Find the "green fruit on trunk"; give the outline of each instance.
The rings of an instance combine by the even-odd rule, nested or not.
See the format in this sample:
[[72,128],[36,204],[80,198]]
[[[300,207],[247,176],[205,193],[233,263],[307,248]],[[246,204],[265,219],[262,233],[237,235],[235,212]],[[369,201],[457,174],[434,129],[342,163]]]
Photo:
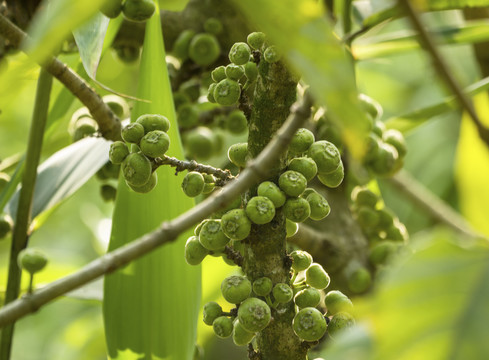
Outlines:
[[330,282],[330,278],[329,276],[320,264],[314,263],[306,270],[305,276],[306,274],[306,283],[310,286],[319,290],[325,289],[329,286]]
[[295,154],[300,154],[306,152],[314,142],[315,138],[313,133],[309,130],[304,128],[300,128],[294,135],[289,145],[289,151]]
[[243,42],[234,43],[230,50],[229,55],[229,60],[233,63],[237,65],[242,65],[246,64],[249,60],[251,55],[251,51],[249,45]]
[[238,304],[242,302],[250,296],[252,288],[252,284],[247,278],[243,276],[233,275],[225,278],[221,284],[221,292],[225,300],[233,304]]
[[247,129],[248,125],[246,117],[242,111],[238,110],[234,110],[226,117],[225,124],[226,129],[233,134],[240,134],[244,133]]
[[245,210],[241,209],[234,209],[229,211],[221,217],[221,223],[222,229],[226,236],[228,236],[231,240],[240,241],[248,237],[250,233],[251,229],[251,223],[246,214]]
[[316,142],[311,145],[308,151],[308,156],[316,162],[318,169],[318,174],[325,174],[333,172],[340,166],[341,160],[339,151],[334,144],[329,142],[325,140],[321,140]]
[[292,324],[294,332],[300,339],[307,341],[317,341],[322,338],[325,333],[327,328],[327,324],[325,319],[322,313],[318,310],[312,307],[306,307],[298,312],[295,316]]
[[330,188],[335,188],[339,186],[343,182],[344,176],[344,170],[343,163],[340,161],[338,168],[334,171],[330,173],[324,174],[318,174],[318,180],[324,185]]
[[307,179],[301,173],[296,171],[289,170],[281,174],[279,178],[279,185],[280,189],[284,191],[288,195],[294,197],[300,196],[303,193],[307,186]]
[[143,126],[139,123],[136,122],[134,123],[129,124],[122,129],[121,134],[123,140],[129,143],[139,144],[140,140],[141,140],[145,133],[145,130]]
[[215,302],[209,302],[204,305],[203,310],[203,320],[206,325],[212,325],[215,319],[216,319],[222,315],[222,309],[220,305]]
[[204,188],[205,182],[204,177],[201,173],[197,172],[188,172],[185,176],[182,182],[182,188],[185,194],[190,197],[195,197],[201,194]]
[[292,269],[297,272],[305,270],[310,267],[313,259],[311,255],[308,252],[300,250],[295,250],[297,251],[293,251],[290,255],[291,256],[293,261],[292,265]]
[[293,292],[292,288],[288,285],[284,283],[277,283],[273,288],[272,293],[274,298],[276,302],[283,304],[287,303],[292,300],[293,296]]
[[355,322],[354,318],[350,314],[346,312],[339,312],[331,318],[330,322],[327,329],[330,336],[334,338],[340,333],[354,326]]
[[237,318],[234,322],[233,338],[233,342],[238,346],[244,346],[251,342],[253,338],[255,335],[255,333],[247,331],[241,324]]
[[271,63],[275,63],[281,60],[281,55],[276,46],[268,46],[263,53],[263,58],[266,62]]
[[238,82],[227,78],[222,80],[215,86],[213,94],[215,101],[219,104],[224,106],[228,106],[236,104],[240,97],[241,93],[241,88]]
[[233,329],[233,323],[231,319],[225,316],[221,316],[214,320],[214,321],[212,325],[213,327],[214,333],[220,338],[227,338],[231,336]]
[[129,20],[133,21],[140,22],[148,20],[152,16],[155,11],[155,3],[151,0],[126,0],[123,5],[122,9],[123,15]]
[[153,172],[150,178],[145,184],[140,186],[136,186],[129,184],[128,185],[133,191],[139,193],[143,194],[148,193],[153,190],[156,186],[158,182],[157,172]]
[[327,200],[323,196],[316,192],[315,192],[308,195],[306,199],[310,206],[311,211],[310,218],[314,220],[318,221],[328,216],[331,210],[330,206]]
[[225,71],[226,67],[224,66],[220,66],[216,68],[211,72],[211,76],[214,81],[215,82],[217,83],[225,79],[226,77],[226,73]]
[[329,314],[334,315],[340,312],[345,311],[352,311],[353,305],[350,299],[340,291],[336,290],[332,290],[326,294],[324,302]]
[[253,223],[262,225],[268,223],[272,221],[275,215],[275,207],[272,201],[266,197],[260,196],[255,196],[249,201],[246,207],[246,213],[248,217]]
[[289,162],[288,166],[288,170],[292,170],[301,173],[305,177],[308,182],[313,179],[316,175],[318,171],[317,165],[313,159],[306,157],[300,157],[298,158],[294,158]]
[[286,201],[284,208],[284,213],[286,218],[294,222],[299,223],[304,221],[310,216],[311,212],[310,206],[307,200],[302,198],[291,198]]
[[246,166],[248,151],[248,143],[246,142],[244,143],[240,143],[234,144],[229,147],[228,154],[228,160],[235,165],[240,168],[244,168]]
[[265,34],[261,32],[251,32],[247,37],[247,41],[250,46],[254,49],[258,50],[261,48],[265,41]]
[[302,290],[297,293],[294,298],[294,301],[297,306],[302,309],[302,308],[311,307],[315,307],[319,304],[321,296],[320,291],[314,288],[309,287],[307,288]]
[[226,66],[225,71],[226,77],[232,80],[237,81],[241,79],[244,76],[245,72],[244,67],[240,65],[230,64]]
[[210,252],[202,246],[199,241],[197,236],[192,236],[188,238],[185,247],[185,259],[188,265],[196,265],[200,264],[203,260]]
[[168,150],[170,145],[170,139],[167,133],[163,131],[159,130],[154,130],[149,132],[141,139],[140,144],[140,148],[144,155],[154,158],[163,157]]
[[122,164],[122,172],[125,179],[128,184],[132,185],[137,187],[145,185],[150,179],[152,172],[152,168],[151,163],[147,157],[141,153],[132,153],[127,156]]
[[202,245],[207,249],[213,251],[221,250],[227,245],[230,240],[223,232],[221,226],[221,220],[213,219],[205,222],[202,227],[199,234],[199,240]]
[[170,125],[170,121],[165,116],[158,114],[145,114],[137,118],[136,122],[142,125],[144,129],[145,134],[151,131],[158,130],[166,132],[169,130]]
[[256,295],[261,296],[267,296],[272,291],[273,285],[272,281],[270,278],[266,277],[263,277],[259,278],[253,282],[253,291]]
[[347,283],[350,290],[354,293],[361,293],[366,291],[370,287],[372,280],[370,272],[364,267],[360,267],[350,273],[347,278]]
[[269,323],[271,319],[271,314],[270,307],[263,301],[259,299],[255,298],[249,298],[242,302],[238,310],[238,319],[241,324],[247,331],[252,332],[257,332],[263,330]]
[[284,205],[286,200],[286,196],[284,192],[274,183],[270,181],[265,181],[260,184],[257,189],[257,194],[260,196],[266,197],[271,200],[275,207],[278,208]]

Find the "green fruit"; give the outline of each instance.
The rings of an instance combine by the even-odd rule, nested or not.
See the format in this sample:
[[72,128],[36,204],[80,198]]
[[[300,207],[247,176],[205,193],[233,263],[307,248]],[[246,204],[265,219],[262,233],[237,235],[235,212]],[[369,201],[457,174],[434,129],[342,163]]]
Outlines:
[[260,184],[257,189],[257,194],[260,196],[266,197],[271,200],[275,207],[278,208],[284,205],[286,200],[286,196],[284,192],[274,183],[270,181],[265,181]]
[[383,111],[382,108],[379,103],[370,97],[364,94],[359,94],[358,98],[360,101],[360,105],[363,109],[370,116],[373,121],[377,120],[381,116]]
[[105,184],[100,187],[100,193],[103,200],[107,202],[112,201],[114,201],[116,197],[117,190],[114,186],[107,184]]
[[308,195],[306,199],[310,206],[311,211],[310,218],[317,221],[322,219],[329,215],[331,209],[329,204],[327,200],[320,194],[315,192]]
[[276,302],[283,304],[287,303],[292,300],[293,296],[293,292],[292,288],[288,285],[284,283],[277,283],[273,288],[272,293],[274,298]]
[[279,61],[281,59],[281,55],[276,46],[271,46],[267,47],[263,53],[263,58],[266,62],[270,63],[274,63]]
[[325,174],[333,172],[340,166],[341,160],[340,154],[338,150],[335,145],[325,140],[321,140],[316,142],[311,145],[308,151],[308,156],[316,162],[318,169],[318,174]]
[[262,196],[256,196],[251,198],[246,207],[246,213],[248,217],[253,223],[258,224],[264,224],[268,223],[272,221],[275,215],[275,209],[274,205],[272,201],[266,197]]
[[223,24],[222,23],[219,19],[215,18],[208,18],[204,23],[204,28],[205,32],[215,35],[217,35],[222,32],[223,28]]
[[121,135],[124,141],[131,143],[139,144],[140,140],[141,140],[145,133],[145,131],[144,126],[137,122],[134,123],[131,123],[124,127],[121,132]]
[[406,143],[404,137],[400,131],[393,129],[389,129],[384,132],[382,138],[384,142],[391,145],[395,147],[400,157],[404,157],[405,156],[407,152],[407,148]]
[[154,158],[163,157],[168,150],[170,145],[170,139],[167,133],[163,131],[158,130],[154,130],[149,132],[142,138],[140,142],[140,146],[141,150],[146,156]]
[[174,56],[182,60],[186,60],[188,57],[190,43],[193,38],[195,35],[195,31],[191,30],[183,30],[179,35],[175,41],[173,47],[172,52]]
[[117,117],[122,118],[127,118],[129,115],[129,107],[127,103],[122,97],[115,95],[107,95],[102,97],[102,99],[109,107],[114,113]]
[[208,127],[200,126],[190,131],[188,131],[184,139],[185,148],[190,156],[198,159],[205,160],[212,156],[213,152],[214,140],[214,134]]
[[317,191],[315,189],[311,188],[306,188],[304,192],[301,195],[301,197],[307,199],[308,196],[312,193],[317,193]]
[[306,283],[310,286],[320,290],[324,289],[328,287],[330,283],[330,278],[321,265],[317,263],[313,263],[306,271],[305,276],[306,274]]
[[158,182],[157,172],[153,172],[150,178],[145,184],[140,186],[136,186],[129,184],[128,185],[132,190],[138,193],[142,193],[143,194],[148,193],[153,190],[156,186]]
[[251,293],[252,288],[252,284],[246,277],[234,275],[229,277],[225,278],[221,284],[221,292],[225,300],[233,304],[239,304],[249,297]]
[[151,163],[147,157],[141,153],[132,153],[127,156],[122,164],[122,172],[125,179],[128,184],[138,187],[143,185],[147,183],[150,179],[152,171]]
[[122,11],[125,17],[129,20],[139,22],[148,20],[152,16],[155,11],[155,3],[151,0],[126,0],[123,5]]
[[286,201],[284,208],[284,213],[286,218],[292,221],[297,223],[305,221],[310,215],[311,211],[310,206],[307,200],[302,198],[291,198]]
[[261,296],[267,296],[272,291],[273,285],[272,281],[270,278],[266,277],[263,277],[259,278],[253,282],[253,291],[256,295]]
[[336,290],[332,290],[326,294],[324,302],[329,314],[334,315],[340,312],[345,311],[352,311],[353,305],[350,299],[340,291]]
[[227,338],[231,336],[233,329],[233,323],[231,319],[225,316],[221,316],[214,320],[214,321],[212,325],[213,327],[214,333],[220,338]]
[[320,291],[314,288],[309,287],[307,288],[302,290],[297,293],[294,298],[294,301],[297,306],[302,309],[302,308],[311,307],[315,307],[319,304],[321,296]]
[[325,333],[327,328],[327,324],[325,319],[322,313],[318,310],[312,307],[306,307],[298,312],[295,316],[292,323],[294,332],[300,339],[307,341],[316,341],[322,338]]
[[0,173],[0,193],[4,190],[10,181],[11,179],[9,175],[5,173],[1,172]]
[[242,65],[246,64],[249,60],[251,55],[251,51],[249,45],[243,42],[234,43],[230,50],[229,55],[229,60],[233,63],[237,65]]
[[4,238],[8,235],[11,230],[13,226],[13,222],[10,216],[9,215],[4,213],[5,214],[0,214],[0,239]]
[[246,161],[248,153],[248,143],[246,142],[244,143],[240,143],[234,144],[229,147],[228,154],[228,160],[235,165],[240,168],[244,168],[246,165]]
[[394,222],[386,231],[386,239],[396,241],[403,241],[403,242],[407,241],[408,237],[407,230],[403,224],[398,222]]
[[201,33],[194,36],[191,41],[189,47],[189,56],[192,61],[201,66],[207,66],[215,62],[219,56],[221,51],[219,43],[217,39],[214,35],[205,33]]
[[366,139],[366,146],[363,161],[365,163],[375,160],[378,154],[380,146],[382,142],[380,138],[374,133],[370,133],[368,137]]
[[196,106],[190,103],[184,104],[180,106],[177,112],[178,123],[179,127],[185,129],[193,127],[197,125],[199,121],[199,112]]
[[330,173],[324,174],[318,174],[318,180],[324,185],[331,188],[335,188],[339,186],[343,182],[344,176],[344,170],[343,163],[340,161],[338,168],[334,171]]
[[241,79],[244,75],[245,74],[244,67],[241,65],[230,64],[226,66],[225,71],[226,77],[232,80],[237,81]]
[[239,83],[233,80],[227,78],[220,81],[215,87],[213,95],[216,102],[221,105],[227,106],[236,104],[240,97],[241,93],[241,89]]
[[344,331],[354,326],[355,322],[353,318],[349,313],[345,312],[340,312],[333,316],[328,326],[328,334],[334,339],[339,333]]
[[368,258],[371,263],[377,266],[386,264],[394,253],[398,250],[398,244],[392,241],[381,241],[373,246],[369,251],[369,255]]
[[197,172],[188,172],[185,176],[182,182],[182,188],[185,194],[190,197],[195,197],[201,194],[204,188],[205,182],[204,177],[201,173]]
[[216,68],[211,72],[211,76],[214,81],[215,82],[217,83],[226,78],[226,73],[225,71],[226,67],[224,66],[220,66]]
[[357,208],[356,214],[357,220],[360,225],[364,230],[369,231],[376,229],[377,226],[379,221],[379,216],[375,210],[368,206],[361,206]]
[[100,9],[101,13],[110,18],[116,18],[121,13],[122,9],[122,0],[111,0],[107,1],[102,5]]
[[280,175],[279,180],[279,185],[280,189],[284,191],[287,195],[295,197],[295,196],[299,196],[303,193],[307,186],[307,181],[305,177],[301,173],[296,171],[289,170]]
[[207,100],[211,103],[216,103],[214,96],[214,91],[217,84],[216,83],[212,83],[212,85],[211,83],[208,89],[207,98]]
[[31,274],[31,275],[40,271],[45,267],[48,262],[48,260],[44,253],[39,250],[31,248],[28,248],[21,251],[20,252],[17,259],[19,267],[25,270]]
[[258,75],[258,69],[256,63],[249,61],[251,62],[246,63],[244,66],[245,75],[250,83],[254,82],[257,79]]
[[251,32],[247,37],[247,41],[250,46],[254,49],[258,50],[261,48],[265,41],[265,34],[261,32]]
[[137,118],[136,122],[141,124],[144,128],[144,132],[145,134],[151,131],[158,130],[162,131],[167,132],[170,126],[170,121],[165,116],[157,114],[144,114]]
[[308,252],[299,250],[295,250],[297,251],[293,251],[290,255],[293,259],[292,268],[294,271],[299,272],[305,270],[311,266],[313,258],[312,257]]
[[352,200],[359,206],[363,206],[361,205],[367,206],[372,208],[376,208],[375,207],[379,199],[377,195],[369,189],[364,187],[356,187],[352,192]]
[[203,260],[209,253],[209,251],[201,245],[197,236],[192,236],[188,238],[185,247],[185,259],[188,265],[196,265],[200,264]]
[[198,236],[204,223],[208,221],[208,219],[205,219],[195,227],[194,231],[194,235],[197,236]]
[[88,123],[84,123],[78,122],[73,134],[72,138],[74,143],[86,137],[92,136],[97,130],[97,128],[93,125]]
[[246,345],[252,341],[252,340],[255,335],[255,333],[247,331],[241,324],[237,318],[234,322],[233,338],[233,342],[238,346],[242,346]]
[[347,283],[350,290],[354,293],[361,293],[365,291],[370,287],[372,280],[370,272],[364,267],[360,267],[355,270],[351,272],[347,278]]
[[395,147],[391,145],[383,142],[380,146],[376,158],[369,164],[374,172],[379,175],[391,175],[396,170],[396,165],[399,158],[399,155]]
[[286,237],[289,238],[293,236],[298,232],[299,226],[298,224],[288,219],[286,219]]
[[294,135],[289,145],[289,151],[295,154],[305,153],[311,146],[314,142],[315,138],[313,133],[309,130],[304,128],[300,128]]
[[251,229],[251,223],[246,214],[245,210],[241,209],[234,209],[227,212],[221,219],[221,224],[223,232],[227,236],[232,240],[240,241],[248,237],[250,233]]
[[378,225],[377,223],[378,228],[382,230],[386,230],[388,229],[394,224],[395,216],[392,212],[392,211],[385,207],[384,208],[376,210],[378,217]]
[[269,306],[263,301],[259,299],[251,297],[242,302],[238,310],[238,319],[241,324],[247,331],[252,332],[257,332],[263,330],[269,323],[271,319],[271,312]]
[[204,223],[199,234],[199,240],[202,245],[207,249],[213,251],[220,250],[226,246],[230,240],[223,232],[221,226],[221,220],[212,219],[214,220],[209,220]]
[[306,157],[300,157],[298,158],[294,158],[290,161],[288,166],[288,170],[292,170],[301,173],[306,179],[308,181],[312,180],[316,175],[318,170],[315,161],[310,158]]
[[205,174],[204,177],[204,187],[202,191],[203,194],[208,194],[212,192],[215,188],[215,178],[211,175]]
[[228,131],[234,134],[240,134],[244,133],[247,129],[248,125],[246,117],[242,111],[238,110],[233,110],[226,118],[225,122],[225,126]]
[[215,302],[209,302],[204,305],[203,310],[203,320],[206,325],[212,325],[215,319],[222,315],[222,309],[220,305]]

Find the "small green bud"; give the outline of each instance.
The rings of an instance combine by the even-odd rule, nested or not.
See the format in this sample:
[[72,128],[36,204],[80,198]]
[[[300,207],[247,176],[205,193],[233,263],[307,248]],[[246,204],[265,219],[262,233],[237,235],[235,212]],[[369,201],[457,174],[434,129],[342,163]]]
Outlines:
[[152,16],[155,11],[155,3],[151,0],[126,0],[122,7],[122,11],[125,17],[129,20],[133,21],[140,22],[148,20]]
[[405,156],[407,152],[407,148],[406,143],[404,137],[400,131],[393,129],[389,129],[384,132],[382,138],[384,142],[391,145],[395,147],[400,157],[404,157]]
[[209,302],[204,305],[203,310],[203,320],[206,325],[212,325],[215,319],[222,315],[222,309],[221,307],[218,303],[214,302]]
[[170,139],[167,133],[163,131],[158,130],[154,130],[149,132],[141,139],[140,144],[141,151],[147,156],[152,158],[163,157],[168,150],[170,145]]
[[222,229],[226,236],[233,240],[239,241],[245,239],[250,234],[251,228],[251,223],[246,215],[245,210],[241,209],[234,209],[227,212],[221,219],[221,223]]
[[102,7],[100,9],[101,13],[110,18],[114,18],[118,17],[122,10],[122,0],[109,0],[111,1],[106,1]]
[[291,198],[286,201],[284,208],[284,213],[286,218],[292,221],[297,223],[305,221],[310,215],[311,211],[310,206],[307,200],[302,198]]
[[205,183],[204,177],[201,173],[197,172],[188,172],[185,176],[182,182],[182,188],[185,194],[190,197],[195,197],[201,194],[203,190]]
[[23,269],[30,273],[31,275],[40,271],[45,267],[48,262],[48,260],[44,253],[39,250],[31,248],[27,248],[19,252],[18,259],[18,266]]
[[318,221],[328,216],[331,210],[330,206],[328,202],[321,194],[315,192],[308,195],[306,199],[310,205],[311,211],[310,218],[314,220]]
[[292,170],[301,173],[306,179],[308,181],[312,180],[316,175],[318,170],[315,162],[313,159],[306,157],[300,157],[298,158],[294,158],[290,161],[288,166],[288,170]]
[[307,288],[302,290],[297,293],[294,298],[294,301],[297,306],[302,309],[302,308],[311,307],[315,307],[319,304],[321,295],[320,296],[320,291],[314,288],[309,287]]
[[385,175],[390,175],[397,170],[396,165],[399,158],[399,155],[395,147],[389,144],[385,143],[381,143],[376,157],[370,165],[373,171],[380,176]]
[[224,66],[220,66],[216,68],[211,72],[211,76],[214,81],[215,82],[217,83],[225,79],[226,77],[226,73],[225,71],[226,67]]
[[311,146],[314,142],[315,138],[313,133],[309,130],[304,128],[300,128],[294,135],[289,145],[289,151],[295,154],[305,153]]
[[270,278],[266,277],[263,277],[259,278],[253,282],[253,291],[256,295],[261,296],[267,296],[272,291],[273,285],[272,281]]
[[219,43],[217,39],[214,35],[206,33],[202,33],[194,36],[191,41],[189,47],[189,56],[192,61],[201,66],[207,66],[215,62],[219,56],[221,51]]
[[220,338],[227,338],[231,336],[233,329],[233,323],[231,319],[225,316],[221,316],[214,320],[214,321],[212,325],[213,327],[214,333]]
[[239,100],[241,93],[241,89],[239,83],[233,80],[227,78],[220,81],[215,87],[213,95],[215,100],[218,104],[226,106],[233,105]]
[[201,245],[199,241],[197,236],[192,236],[188,238],[185,247],[185,259],[188,265],[196,265],[200,264],[203,260],[209,253],[209,251]]
[[0,215],[0,240],[4,238],[8,235],[11,230],[13,226],[13,222],[11,218],[8,214],[4,213]]
[[136,186],[129,184],[128,185],[134,192],[145,194],[143,193],[148,193],[153,190],[156,186],[158,182],[157,172],[153,172],[150,178],[145,184],[140,186]]
[[170,126],[170,121],[165,116],[157,114],[146,114],[139,116],[136,122],[141,124],[144,128],[144,132],[145,134],[151,131],[156,130],[167,132]]
[[269,323],[271,319],[271,312],[269,306],[263,301],[257,298],[251,297],[242,302],[238,310],[238,319],[241,324],[247,331],[252,332],[258,332],[264,329]]
[[116,141],[110,145],[109,156],[110,161],[114,164],[121,164],[124,160],[129,154],[129,150],[127,146],[124,142],[120,141]]
[[295,316],[292,323],[294,332],[300,339],[307,341],[316,341],[322,338],[325,333],[327,328],[327,324],[325,319],[323,315],[320,311],[315,308],[311,307],[306,307],[298,312]]
[[100,188],[100,193],[102,198],[105,202],[114,201],[116,197],[117,190],[114,186],[107,184],[103,184]]
[[335,188],[339,186],[343,182],[344,176],[344,170],[343,163],[340,161],[338,168],[334,171],[330,173],[324,174],[319,174],[318,176],[318,180],[324,185],[331,188]]
[[213,133],[208,127],[200,126],[187,132],[184,138],[185,147],[188,152],[190,156],[198,159],[205,160],[212,156],[213,152],[214,141],[215,139]]
[[296,171],[289,170],[281,174],[279,178],[279,186],[287,195],[292,196],[299,196],[303,193],[307,186],[307,181],[305,177],[301,173]]
[[293,296],[293,292],[292,288],[288,285],[284,283],[277,283],[273,288],[272,294],[276,302],[283,304],[287,303],[292,300]]
[[292,268],[294,271],[299,272],[305,270],[311,266],[313,259],[311,255],[308,252],[299,250],[295,250],[289,255],[293,258]]
[[145,130],[143,126],[139,123],[135,122],[137,123],[131,123],[126,126],[123,128],[121,133],[123,140],[129,143],[133,143],[138,144],[144,135],[145,134]]
[[345,311],[352,311],[353,305],[350,299],[340,291],[336,290],[332,290],[326,294],[324,302],[329,314],[334,315],[340,312]]
[[242,65],[246,64],[249,60],[251,55],[251,51],[249,46],[245,43],[243,42],[234,43],[230,50],[229,55],[229,60],[233,63],[237,65]]
[[184,104],[179,107],[177,113],[178,124],[181,128],[185,129],[193,127],[197,125],[199,121],[199,112],[196,106],[190,103]]
[[258,50],[261,48],[265,41],[265,34],[261,32],[253,32],[248,35],[247,40],[248,44],[254,49]]
[[217,35],[222,32],[223,28],[223,24],[222,23],[219,19],[215,18],[208,18],[204,23],[204,28],[205,32],[215,35]]
[[172,52],[175,56],[176,57],[182,60],[186,60],[188,57],[189,48],[191,40],[192,40],[195,35],[195,31],[191,30],[183,30],[179,35],[175,41],[173,47]]
[[238,110],[233,110],[226,118],[225,122],[225,126],[228,131],[234,134],[240,134],[244,133],[247,129],[248,125],[246,117],[242,111]]
[[320,290],[324,289],[328,287],[330,283],[330,277],[319,263],[313,263],[306,271],[305,276],[306,274],[306,283],[310,286]]
[[122,164],[122,172],[125,179],[128,184],[136,186],[141,186],[147,183],[150,179],[152,171],[152,167],[150,162],[148,158],[144,155],[140,153],[132,153],[127,156]]
[[257,189],[257,195],[266,197],[271,200],[275,207],[278,208],[284,205],[286,200],[286,196],[284,192],[274,183],[270,181],[265,181],[260,184]]
[[255,333],[247,331],[241,324],[237,318],[234,322],[233,338],[233,342],[238,346],[242,346],[246,345],[251,342],[253,338],[255,335]]
[[286,237],[289,238],[293,236],[298,232],[299,226],[298,224],[288,219],[286,219]]
[[281,58],[281,55],[276,46],[271,46],[267,47],[263,53],[263,58],[266,62],[270,63],[274,63],[278,62]]
[[361,293],[365,291],[370,287],[372,279],[369,271],[364,267],[360,267],[355,270],[351,272],[347,278],[348,288],[354,293]]
[[258,75],[258,69],[256,63],[249,61],[251,62],[246,63],[244,66],[245,75],[250,83],[254,82],[257,79]]
[[361,205],[367,206],[372,208],[376,208],[375,207],[379,199],[377,195],[369,189],[365,187],[357,187],[353,189],[352,194],[352,200],[359,206],[363,206]]
[[202,245],[207,249],[213,251],[220,250],[226,246],[230,240],[223,232],[221,226],[221,220],[213,219],[214,220],[209,220],[204,223],[199,234],[199,240]]
[[248,143],[246,142],[244,143],[240,143],[234,144],[229,147],[228,154],[228,160],[235,165],[240,168],[244,168],[246,165],[246,160],[248,152]]
[[241,65],[230,64],[226,66],[225,71],[226,77],[232,80],[237,81],[241,79],[244,76],[245,72],[244,67]]
[[272,221],[275,215],[275,209],[274,205],[272,201],[266,197],[262,196],[255,196],[249,201],[246,207],[246,213],[248,217],[253,223],[258,224],[264,224],[268,223]]
[[225,278],[221,284],[221,292],[225,300],[233,304],[238,304],[242,302],[250,296],[252,288],[252,284],[246,277],[242,276],[233,275]]
[[336,314],[332,317],[330,322],[328,326],[328,334],[334,339],[339,333],[344,331],[350,328],[355,325],[355,321],[353,317],[349,313],[345,312],[341,312]]
[[335,145],[325,140],[321,140],[316,142],[311,145],[308,151],[308,156],[316,162],[318,169],[318,174],[325,174],[333,172],[340,166],[341,160],[340,154],[338,150]]

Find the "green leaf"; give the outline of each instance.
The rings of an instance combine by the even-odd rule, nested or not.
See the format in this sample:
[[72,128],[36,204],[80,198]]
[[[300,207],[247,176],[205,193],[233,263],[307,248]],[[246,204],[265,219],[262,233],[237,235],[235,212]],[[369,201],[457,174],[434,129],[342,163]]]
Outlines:
[[178,11],[182,11],[186,6],[189,1],[190,0],[159,0],[159,5],[161,10]]
[[[192,360],[196,336],[196,329],[200,300],[200,268],[187,265],[184,259],[184,246],[186,238],[191,235],[190,231],[179,237],[178,241],[166,245],[146,256],[133,262],[121,270],[105,277],[104,300],[104,318],[109,358],[116,359],[159,359]],[[115,249],[153,230],[166,220],[172,219],[194,206],[193,200],[185,196],[180,188],[183,174],[175,176],[174,171],[168,167],[161,167],[157,170],[158,178],[158,186],[148,194],[138,194],[130,191],[122,179],[119,184],[113,219],[113,224],[109,250]],[[180,142],[170,84],[165,60],[165,53],[158,10],[155,15],[147,22],[140,69],[140,77],[137,96],[151,100],[151,103],[137,103],[132,113],[133,120],[143,113],[159,113],[165,115],[171,122],[169,133],[171,141],[169,155],[183,158],[183,150]]]
[[334,342],[330,342],[328,346],[319,353],[319,356],[329,360],[349,360],[353,359],[358,360],[367,360],[371,359],[373,347],[373,341],[369,329],[366,327],[357,325],[349,331],[338,336]]
[[363,141],[369,128],[369,124],[365,114],[360,108],[354,75],[352,60],[339,40],[335,35],[331,24],[324,15],[320,5],[315,1],[309,0],[305,1],[283,0],[279,2],[268,0],[255,0],[241,1],[233,0],[236,5],[260,31],[265,32],[271,43],[277,45],[293,68],[301,74],[305,82],[309,84],[317,102],[328,108],[328,113],[331,117],[343,130],[343,136],[352,154],[358,158],[363,154]]

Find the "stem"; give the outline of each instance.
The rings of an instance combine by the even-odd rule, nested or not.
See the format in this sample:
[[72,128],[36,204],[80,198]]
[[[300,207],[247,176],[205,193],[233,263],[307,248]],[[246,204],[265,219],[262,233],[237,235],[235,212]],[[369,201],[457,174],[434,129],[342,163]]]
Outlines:
[[196,171],[202,173],[213,175],[222,180],[226,182],[235,179],[229,170],[225,170],[218,168],[213,167],[209,165],[200,164],[193,160],[189,161],[185,161],[177,159],[177,158],[164,155],[162,158],[156,158],[154,163],[158,166],[165,165],[169,165],[176,168],[176,172],[180,172],[185,170],[192,171]]
[[249,166],[241,173],[239,179],[231,182],[224,187],[222,192],[211,196],[180,216],[168,222],[163,222],[158,229],[98,258],[74,273],[49,284],[28,296],[14,301],[0,309],[0,329],[5,326],[28,314],[36,311],[41,307],[54,299],[90,282],[103,275],[114,271],[134,260],[154,250],[161,245],[173,241],[183,232],[229,204],[240,194],[244,193],[249,187],[268,177],[273,163],[285,152],[293,135],[309,116],[311,102],[310,98],[305,98],[303,103],[294,105],[291,114],[284,125],[270,143],[256,159],[249,162]]
[[[39,162],[48,110],[52,81],[52,77],[46,70],[42,69],[39,76],[36,93],[36,96],[26,155],[25,166],[17,210],[15,224],[13,231],[9,263],[8,280],[5,300],[5,304],[12,302],[19,296],[21,276],[22,271],[17,264],[17,258],[20,251],[26,248],[29,235],[29,228],[33,195],[37,174],[37,167]],[[3,329],[0,340],[0,360],[8,360],[10,356],[12,340],[14,329],[14,322],[11,325]]]

